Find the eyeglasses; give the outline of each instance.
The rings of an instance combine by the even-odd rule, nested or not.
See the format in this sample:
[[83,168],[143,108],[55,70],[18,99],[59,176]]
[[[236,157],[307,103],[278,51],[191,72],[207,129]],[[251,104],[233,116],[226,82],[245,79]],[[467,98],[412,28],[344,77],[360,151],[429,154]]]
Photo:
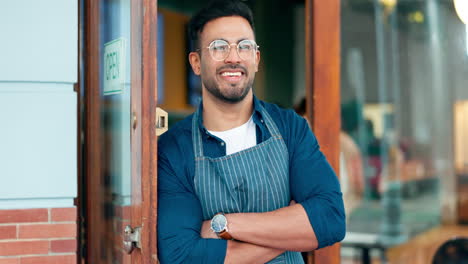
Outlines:
[[226,40],[213,40],[207,48],[209,51],[212,58],[216,61],[222,61],[226,59],[229,55],[231,50],[231,45],[236,45],[237,53],[242,60],[250,60],[255,58],[256,51],[260,48],[253,40],[243,40],[236,44],[236,43],[229,44]]

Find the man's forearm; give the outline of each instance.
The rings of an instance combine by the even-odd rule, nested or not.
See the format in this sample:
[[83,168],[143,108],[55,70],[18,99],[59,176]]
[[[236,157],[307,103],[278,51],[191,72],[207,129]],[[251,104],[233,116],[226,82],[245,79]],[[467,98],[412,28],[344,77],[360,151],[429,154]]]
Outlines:
[[238,264],[236,263],[254,264],[259,263],[263,264],[273,259],[284,252],[284,250],[265,247],[242,242],[239,241],[229,240],[228,243],[225,261],[224,263],[229,264],[233,263]]
[[304,209],[301,204],[296,204],[273,211],[264,213],[243,213],[227,214],[229,233],[237,240],[266,247],[292,251],[310,251],[316,249],[318,245],[317,238]]
[[[270,248],[262,246],[251,244],[244,242],[232,240],[227,240],[227,250],[224,263],[265,263],[273,259],[284,252],[285,250]],[[211,230],[210,225],[211,220],[203,221],[201,229],[200,234],[201,238],[221,239]]]

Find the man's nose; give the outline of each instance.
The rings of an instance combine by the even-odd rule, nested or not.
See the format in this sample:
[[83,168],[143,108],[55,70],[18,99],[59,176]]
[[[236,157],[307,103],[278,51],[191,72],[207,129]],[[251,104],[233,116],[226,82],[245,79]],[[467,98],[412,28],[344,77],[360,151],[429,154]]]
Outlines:
[[231,44],[230,45],[229,53],[227,56],[225,60],[226,63],[240,63],[241,59],[237,51],[237,44],[233,43]]

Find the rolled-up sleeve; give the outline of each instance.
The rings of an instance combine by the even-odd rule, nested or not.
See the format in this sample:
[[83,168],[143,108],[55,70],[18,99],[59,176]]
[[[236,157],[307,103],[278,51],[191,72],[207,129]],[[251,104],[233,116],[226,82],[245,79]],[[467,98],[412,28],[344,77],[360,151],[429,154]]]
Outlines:
[[225,240],[215,239],[204,239],[200,237],[201,226],[203,221],[202,214],[202,210],[198,199],[193,191],[192,187],[186,180],[187,176],[176,170],[181,169],[170,162],[180,161],[183,157],[172,157],[175,153],[162,143],[159,143],[158,152],[158,224],[157,228],[158,246],[158,253],[159,259],[162,264],[168,263],[172,264],[181,263],[223,263],[225,258],[227,243]]
[[344,238],[346,230],[344,207],[338,179],[334,171],[320,150],[317,140],[308,127],[307,122],[299,116],[295,116],[296,120],[291,127],[292,139],[288,142],[290,153],[290,187],[292,198],[303,206],[307,214],[312,227],[315,233],[318,243],[318,248],[322,248],[333,244],[340,241]]

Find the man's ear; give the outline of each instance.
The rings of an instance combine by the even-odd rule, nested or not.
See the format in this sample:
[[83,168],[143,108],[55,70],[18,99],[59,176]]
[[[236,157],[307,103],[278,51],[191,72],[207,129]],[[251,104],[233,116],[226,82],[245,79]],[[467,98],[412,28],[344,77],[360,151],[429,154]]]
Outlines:
[[196,75],[200,75],[201,73],[201,67],[200,54],[197,52],[190,52],[189,55],[189,61],[193,71]]

